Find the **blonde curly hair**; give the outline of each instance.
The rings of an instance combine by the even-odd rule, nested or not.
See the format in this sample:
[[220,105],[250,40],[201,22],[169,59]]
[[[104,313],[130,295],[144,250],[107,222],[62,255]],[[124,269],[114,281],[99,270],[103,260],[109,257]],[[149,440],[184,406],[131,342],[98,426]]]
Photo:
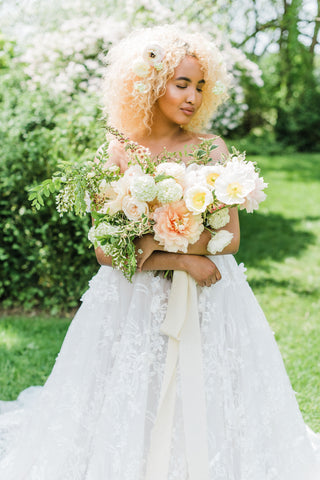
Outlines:
[[[186,55],[198,58],[203,71],[205,83],[203,89],[202,103],[199,109],[192,119],[184,128],[190,131],[197,132],[206,127],[210,119],[219,105],[227,98],[227,88],[229,80],[225,65],[218,49],[205,35],[197,33],[186,33],[174,26],[164,25],[135,31],[109,50],[106,60],[108,64],[103,82],[104,104],[104,112],[107,117],[108,124],[129,135],[146,133],[150,131],[152,124],[152,110],[156,100],[164,94],[168,80],[173,77],[175,69]],[[157,64],[149,64],[150,68],[138,74],[135,65],[141,61],[152,48],[161,52],[161,56]]]

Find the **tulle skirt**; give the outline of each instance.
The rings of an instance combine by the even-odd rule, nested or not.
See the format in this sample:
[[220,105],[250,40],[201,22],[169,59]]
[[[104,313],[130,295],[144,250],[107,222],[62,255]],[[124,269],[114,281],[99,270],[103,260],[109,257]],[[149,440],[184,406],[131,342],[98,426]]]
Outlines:
[[[144,480],[150,437],[157,412],[167,350],[167,337],[160,333],[160,326],[165,317],[171,281],[150,272],[137,273],[130,284],[119,271],[104,265],[91,281],[89,290],[83,295],[82,304],[71,324],[52,372],[44,387],[27,390],[17,402],[0,402],[0,480]],[[223,279],[209,288],[197,288],[205,388],[210,480],[320,480],[320,439],[304,423],[272,332],[246,280],[243,266],[238,266],[231,255],[214,257]],[[181,404],[182,400],[178,369],[176,399],[168,478],[162,480],[189,480]]]

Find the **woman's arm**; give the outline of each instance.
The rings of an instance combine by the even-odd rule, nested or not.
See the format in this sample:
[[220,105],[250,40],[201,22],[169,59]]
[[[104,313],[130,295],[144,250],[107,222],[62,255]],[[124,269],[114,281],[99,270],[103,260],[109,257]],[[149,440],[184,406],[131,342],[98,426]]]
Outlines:
[[[138,271],[157,270],[163,271],[172,270],[181,270],[190,274],[200,286],[209,286],[221,279],[221,275],[216,265],[205,255],[210,255],[206,247],[212,235],[206,229],[201,235],[200,239],[194,244],[189,246],[187,254],[165,252],[158,242],[156,242],[151,234],[141,237],[136,240],[137,261]],[[238,249],[240,234],[237,208],[230,209],[230,222],[224,228],[231,232],[234,236],[231,242],[220,254],[236,253]],[[102,265],[112,266],[112,257],[105,255],[99,246],[95,251],[98,263]]]
[[[221,275],[217,267],[210,259],[203,255],[185,254],[173,253],[162,251],[155,251],[147,258],[140,270],[149,271],[157,271],[178,270],[188,272],[200,286],[209,286],[221,279]],[[112,257],[105,255],[100,247],[95,250],[98,264],[112,266]]]
[[[137,264],[138,270],[141,270],[146,260],[156,251],[164,251],[164,247],[160,245],[154,238],[152,234],[148,234],[136,240]],[[233,208],[229,210],[230,220],[226,226],[220,229],[228,230],[233,236],[231,243],[224,248],[219,254],[233,254],[238,251],[240,240],[240,231],[238,213],[237,208]],[[211,234],[208,230],[204,230],[196,243],[189,245],[187,253],[190,255],[212,255],[207,249],[208,242],[211,238]],[[177,254],[183,255],[182,251]]]

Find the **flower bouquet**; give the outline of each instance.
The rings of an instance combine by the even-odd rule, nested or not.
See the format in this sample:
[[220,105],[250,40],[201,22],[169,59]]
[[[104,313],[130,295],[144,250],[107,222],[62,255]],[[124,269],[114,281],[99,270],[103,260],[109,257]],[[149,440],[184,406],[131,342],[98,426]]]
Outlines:
[[206,249],[212,254],[220,253],[232,240],[232,233],[222,228],[230,221],[228,209],[235,206],[250,212],[258,208],[259,203],[267,197],[263,190],[267,185],[259,174],[254,163],[245,160],[245,154],[232,149],[232,153],[217,163],[212,163],[211,152],[215,148],[214,139],[204,139],[187,155],[189,160],[186,165],[182,158],[182,153],[164,152],[153,159],[149,150],[128,139],[114,129],[108,128],[109,132],[119,141],[123,143],[129,159],[127,170],[122,174],[118,167],[109,162],[109,141],[101,146],[94,160],[77,165],[66,162],[60,164],[60,170],[40,185],[30,188],[29,198],[35,208],[39,209],[44,204],[43,197],[56,192],[57,209],[61,214],[71,211],[80,216],[90,211],[94,221],[89,233],[88,238],[95,248],[100,247],[106,255],[112,256],[112,265],[123,272],[130,281],[137,268],[134,239],[149,233],[169,252],[187,252],[188,245],[197,242],[204,229],[210,230],[212,235]]

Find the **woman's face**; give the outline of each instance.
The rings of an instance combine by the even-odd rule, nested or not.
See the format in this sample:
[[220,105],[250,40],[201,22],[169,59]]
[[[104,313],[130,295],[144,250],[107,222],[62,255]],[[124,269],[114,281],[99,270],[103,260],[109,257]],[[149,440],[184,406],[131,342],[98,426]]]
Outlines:
[[195,58],[187,55],[176,68],[174,72],[174,76],[168,80],[165,93],[157,100],[156,105],[155,116],[159,115],[165,118],[170,123],[178,125],[187,125],[201,106],[202,100],[202,90],[205,82],[199,61]]

